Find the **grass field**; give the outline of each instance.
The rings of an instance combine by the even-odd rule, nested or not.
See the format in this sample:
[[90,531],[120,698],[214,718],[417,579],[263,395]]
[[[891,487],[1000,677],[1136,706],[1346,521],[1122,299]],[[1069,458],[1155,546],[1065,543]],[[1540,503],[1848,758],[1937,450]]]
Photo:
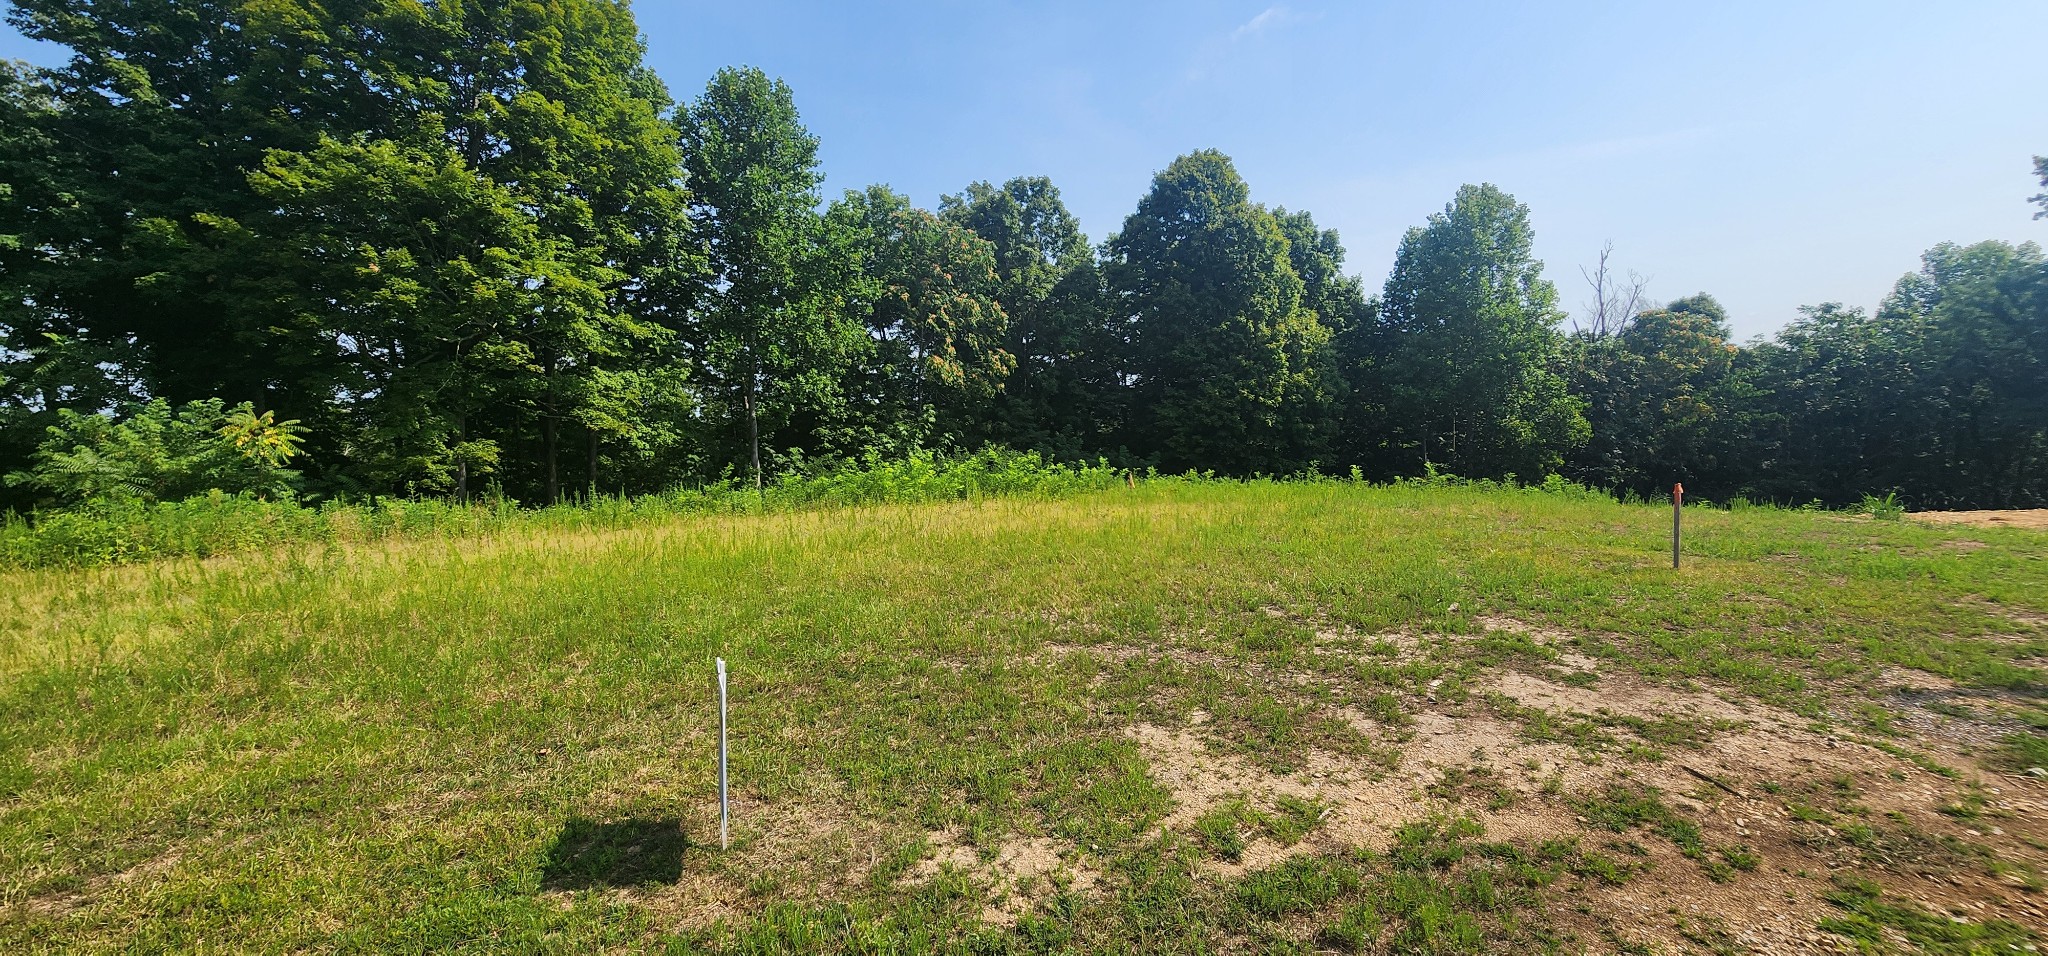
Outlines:
[[[1669,508],[1531,491],[1459,487],[1158,481],[1075,496],[652,520],[611,531],[501,530],[479,538],[393,539],[107,569],[0,573],[0,951],[1298,952],[2031,952],[2048,943],[2048,782],[2023,772],[2048,761],[2048,534],[1763,509],[1688,509],[1688,566],[1669,568]],[[712,657],[731,663],[735,843],[717,848]]]

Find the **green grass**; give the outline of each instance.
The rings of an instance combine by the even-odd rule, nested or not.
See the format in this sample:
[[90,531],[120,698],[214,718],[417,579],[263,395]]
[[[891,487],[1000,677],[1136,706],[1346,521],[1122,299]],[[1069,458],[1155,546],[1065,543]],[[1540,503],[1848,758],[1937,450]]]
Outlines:
[[[474,534],[349,539],[107,568],[0,573],[0,951],[896,951],[1210,950],[1328,946],[1415,952],[1580,949],[1564,889],[1640,878],[1626,859],[1492,838],[1444,820],[1350,855],[1319,851],[1231,876],[1209,869],[1219,849],[1158,828],[1177,805],[1126,730],[1138,722],[1184,727],[1198,709],[1213,749],[1276,774],[1302,770],[1315,752],[1398,766],[1400,728],[1430,699],[1458,707],[1466,686],[1503,667],[1546,667],[1557,652],[1499,633],[1478,641],[1477,615],[1498,614],[1574,632],[1579,652],[1652,680],[1705,682],[1821,717],[1887,667],[1917,668],[1974,687],[2039,694],[2048,639],[2004,612],[2048,613],[2048,536],[1751,508],[1689,511],[1686,569],[1668,568],[1668,509],[1509,488],[1157,481],[1053,498],[998,498],[740,515],[648,514],[589,527],[514,516]],[[998,892],[968,866],[919,877],[939,832],[956,833],[984,867],[1017,840],[1044,840],[1099,876],[1090,888],[1038,883],[1014,921],[987,918]],[[1697,849],[1702,865],[1740,881],[1751,850],[1704,839],[1671,807],[1554,789],[1542,799],[1622,801],[1612,822]],[[736,842],[716,849],[712,657],[731,662]],[[1249,804],[1218,840],[1311,840],[1320,806]],[[1578,722],[1552,729],[1682,754],[1717,732],[1714,726]],[[1507,805],[1484,779],[1467,773],[1439,798],[1464,813]],[[1369,716],[1385,735],[1330,716],[1344,706]],[[1842,919],[1887,917],[1851,900]],[[1413,651],[1370,636],[1414,634]],[[1321,646],[1355,633],[1355,653]]]
[[1616,785],[1601,793],[1570,802],[1570,806],[1591,825],[1622,832],[1641,827],[1667,839],[1686,857],[1700,864],[1717,883],[1732,880],[1736,870],[1753,870],[1760,860],[1747,848],[1738,846],[1711,847],[1697,825],[1676,813],[1664,803],[1654,788]]
[[1918,952],[1948,956],[1993,956],[2004,953],[2035,951],[2034,935],[2010,920],[1995,918],[1982,922],[1949,918],[1929,912],[1911,901],[1887,900],[1877,883],[1846,874],[1836,877],[1837,889],[1826,898],[1843,912],[1822,922],[1822,928],[1853,941],[1858,952],[1877,954],[1897,951],[1893,939],[1903,938]]
[[179,557],[208,557],[304,543],[356,543],[392,537],[471,537],[509,531],[547,529],[566,532],[612,529],[687,515],[759,513],[823,507],[1028,496],[1052,497],[1112,487],[1129,476],[1102,463],[1074,465],[1049,462],[1036,453],[990,447],[974,453],[945,456],[922,451],[892,461],[875,454],[859,460],[826,462],[781,475],[761,489],[735,478],[638,497],[583,493],[574,501],[540,509],[523,509],[516,501],[494,497],[468,505],[433,499],[374,498],[363,500],[330,499],[311,505],[213,492],[174,502],[90,501],[76,507],[24,517],[12,512],[0,513],[0,568],[93,567]]

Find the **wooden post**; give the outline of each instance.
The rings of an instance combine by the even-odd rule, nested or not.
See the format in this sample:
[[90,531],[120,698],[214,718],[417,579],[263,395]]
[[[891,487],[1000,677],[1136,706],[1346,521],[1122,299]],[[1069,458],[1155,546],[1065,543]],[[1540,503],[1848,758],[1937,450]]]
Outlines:
[[1674,506],[1672,540],[1672,560],[1674,569],[1678,569],[1680,565],[1680,549],[1682,513],[1683,488],[1682,483],[1675,483],[1672,494]]

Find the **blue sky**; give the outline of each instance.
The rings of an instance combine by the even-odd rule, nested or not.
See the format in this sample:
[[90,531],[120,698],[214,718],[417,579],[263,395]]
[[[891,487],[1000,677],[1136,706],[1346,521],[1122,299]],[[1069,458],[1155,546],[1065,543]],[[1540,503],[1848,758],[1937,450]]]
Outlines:
[[[1259,201],[1308,211],[1343,235],[1351,270],[1380,285],[1402,232],[1442,206],[1462,182],[1494,181],[1531,206],[1540,255],[1570,308],[1586,299],[1579,271],[1611,239],[1617,264],[1649,275],[1651,295],[1664,300],[1704,289],[1723,300],[1741,336],[1777,329],[1803,304],[1832,300],[1872,307],[1932,243],[1992,239],[2048,241],[2048,221],[2033,221],[2031,155],[2048,152],[2048,101],[2041,38],[2048,35],[2048,2],[1850,3],[1220,3],[640,3],[636,6],[653,65],[680,99],[693,95],[720,65],[750,64],[787,79],[822,146],[828,193],[884,181],[928,206],[971,181],[1043,173],[1057,184],[1095,242],[1117,228],[1157,171],[1183,151],[1214,146],[1234,157]],[[51,63],[56,54],[7,33],[0,54]]]

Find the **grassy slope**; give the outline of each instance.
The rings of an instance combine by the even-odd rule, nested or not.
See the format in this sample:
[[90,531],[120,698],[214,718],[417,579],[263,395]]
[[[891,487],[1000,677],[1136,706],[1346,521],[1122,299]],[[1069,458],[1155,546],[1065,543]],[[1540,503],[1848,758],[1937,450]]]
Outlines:
[[[1188,861],[1215,854],[1197,834],[1156,834],[1175,804],[1126,731],[1139,722],[1176,725],[1202,710],[1210,746],[1281,774],[1324,751],[1398,762],[1386,743],[1327,713],[1352,704],[1398,730],[1406,714],[1499,668],[1555,653],[1499,636],[1430,643],[1415,653],[1310,654],[1318,629],[1477,635],[1476,615],[1505,615],[1582,634],[1576,650],[1657,680],[1695,679],[1830,720],[1841,734],[1880,734],[1889,717],[1860,692],[1893,665],[2009,692],[2036,721],[2048,635],[2048,536],[1762,510],[1691,513],[1687,570],[1668,569],[1667,511],[1522,492],[1317,485],[1185,485],[1169,482],[1051,502],[1021,500],[671,521],[615,532],[408,543],[0,579],[0,950],[85,949],[759,948],[1116,945],[1192,951],[1286,944],[1475,948],[1517,936],[1574,949],[1600,920],[1548,928],[1549,900],[1604,863],[1431,824],[1379,847],[1222,877]],[[965,866],[914,879],[945,839],[994,855],[1007,840],[1042,838],[1102,875],[1094,888],[1043,896],[1015,928],[982,923],[984,889]],[[739,845],[716,852],[708,678],[714,653],[731,660]],[[1502,870],[1489,893],[1459,895],[1466,847]],[[1236,669],[1237,661],[1327,677],[1311,691]]]

